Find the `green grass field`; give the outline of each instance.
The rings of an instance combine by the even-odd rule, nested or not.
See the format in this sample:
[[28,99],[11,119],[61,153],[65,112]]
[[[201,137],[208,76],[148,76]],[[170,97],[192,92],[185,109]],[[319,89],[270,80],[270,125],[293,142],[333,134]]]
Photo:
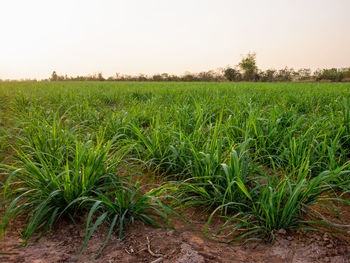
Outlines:
[[[0,237],[12,219],[26,214],[28,222],[23,234],[27,241],[37,231],[45,233],[61,218],[76,218],[87,214],[85,246],[94,231],[104,222],[111,224],[105,245],[110,236],[116,234],[122,238],[127,226],[138,220],[154,225],[171,225],[171,217],[180,217],[183,208],[199,206],[208,214],[207,227],[216,216],[224,216],[226,223],[214,233],[206,231],[207,235],[219,234],[223,231],[232,231],[232,240],[241,239],[246,241],[272,237],[278,229],[301,228],[313,229],[325,225],[337,231],[348,231],[346,227],[323,220],[322,215],[312,212],[318,204],[332,210],[338,201],[349,204],[350,174],[350,83],[231,83],[131,82],[12,82],[0,84],[0,149],[2,200],[6,210],[2,218]],[[162,186],[150,190],[140,181],[157,182]]]

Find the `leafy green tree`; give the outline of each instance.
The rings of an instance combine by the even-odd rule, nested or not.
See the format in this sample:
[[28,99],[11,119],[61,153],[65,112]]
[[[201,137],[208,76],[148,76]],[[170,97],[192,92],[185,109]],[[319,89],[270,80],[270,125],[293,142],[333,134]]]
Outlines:
[[258,72],[258,68],[256,64],[256,54],[254,53],[249,53],[244,57],[242,58],[241,62],[239,62],[238,66],[239,66],[241,70],[243,75],[243,79],[249,81],[255,81],[257,80],[259,76]]
[[280,69],[277,73],[276,80],[279,81],[292,81],[293,79],[294,74],[295,76],[294,72],[295,72],[293,68],[291,68],[285,67],[284,69]]
[[241,75],[239,71],[233,68],[228,67],[228,68],[225,69],[224,74],[225,78],[230,81],[239,81],[240,79],[240,75]]
[[50,81],[57,81],[58,77],[57,73],[55,72],[57,71],[53,71],[51,75]]
[[160,74],[156,74],[152,76],[152,80],[155,81],[162,81],[163,79],[161,75]]
[[307,68],[301,68],[303,69],[299,69],[297,72],[297,79],[300,80],[310,80],[311,78],[311,69]]
[[276,70],[272,69],[267,69],[266,71],[262,71],[260,74],[260,80],[264,82],[271,82],[275,81],[276,74]]
[[344,73],[342,70],[334,68],[330,68],[332,69],[327,69],[319,70],[315,71],[314,76],[315,80],[317,81],[326,80],[334,82],[337,82],[342,81],[343,77],[344,79]]
[[185,72],[184,76],[182,76],[181,80],[184,81],[196,81],[197,79],[195,75],[189,72]]

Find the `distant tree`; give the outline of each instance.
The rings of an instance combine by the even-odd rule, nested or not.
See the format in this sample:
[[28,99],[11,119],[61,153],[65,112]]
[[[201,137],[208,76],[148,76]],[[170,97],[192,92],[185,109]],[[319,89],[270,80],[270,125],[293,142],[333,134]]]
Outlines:
[[329,81],[337,82],[342,81],[344,77],[346,72],[343,71],[339,69],[333,68],[329,69],[326,69],[318,70],[314,72],[314,77],[316,81],[326,80]]
[[193,81],[197,81],[197,79],[195,75],[189,72],[185,72],[185,75],[181,77],[181,80],[184,81],[189,81],[189,82]]
[[276,76],[276,80],[279,81],[292,81],[293,79],[294,74],[295,76],[294,72],[294,69],[292,68],[285,67],[285,68],[278,71]]
[[147,81],[148,80],[147,76],[143,74],[139,74],[137,78],[138,81]]
[[240,72],[237,70],[233,68],[232,68],[229,67],[224,70],[224,76],[227,80],[232,81],[239,81],[240,79]]
[[350,68],[344,68],[343,70],[344,80],[346,81],[350,81]]
[[241,62],[239,62],[238,66],[239,66],[241,70],[243,75],[243,79],[249,81],[256,81],[258,78],[259,77],[258,72],[258,68],[256,64],[256,54],[254,53],[249,53],[244,57],[242,58]]
[[105,80],[102,74],[103,73],[98,73],[97,80],[100,81],[104,81]]
[[217,76],[215,76],[215,72],[212,70],[208,71],[206,71],[198,73],[198,76],[197,76],[200,81],[215,81],[217,78]]
[[58,75],[57,77],[57,81],[64,81],[65,79],[66,78],[62,75]]
[[163,81],[169,81],[170,76],[169,75],[168,73],[162,73],[161,76]]
[[313,79],[315,79],[316,81],[320,81],[322,78],[322,70],[320,69],[316,69],[318,70],[314,71],[313,76],[312,75]]
[[310,80],[311,78],[311,69],[307,68],[301,68],[303,69],[299,69],[296,73],[295,71],[296,79],[301,81],[306,80]]
[[181,79],[182,78],[176,75],[170,75],[168,78],[169,81],[180,81]]
[[152,80],[155,81],[162,81],[163,79],[161,75],[160,74],[156,74],[152,76]]
[[51,75],[50,81],[57,81],[58,77],[57,73],[55,72],[57,71],[53,71]]
[[276,74],[276,70],[272,69],[267,69],[266,71],[262,71],[259,75],[260,75],[260,80],[264,82],[273,82],[275,80]]
[[328,69],[324,70],[325,79],[328,79],[334,82],[338,82],[343,80],[342,79],[344,78],[344,75],[342,71],[337,69],[338,68],[330,68],[332,69]]

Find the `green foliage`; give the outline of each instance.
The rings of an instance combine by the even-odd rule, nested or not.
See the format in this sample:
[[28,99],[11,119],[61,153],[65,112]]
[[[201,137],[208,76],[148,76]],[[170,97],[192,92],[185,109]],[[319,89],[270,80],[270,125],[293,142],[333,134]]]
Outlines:
[[[295,228],[305,225],[304,216],[306,211],[322,201],[349,192],[350,124],[349,111],[350,85],[346,83],[216,83],[196,82],[192,83],[104,82],[62,82],[20,83],[0,83],[0,94],[5,96],[8,107],[1,106],[0,153],[2,172],[0,180],[6,210],[1,223],[1,234],[14,217],[26,215],[29,221],[23,233],[26,241],[37,231],[44,233],[62,217],[75,218],[90,213],[88,217],[85,245],[99,225],[105,222],[110,223],[110,230],[104,247],[116,229],[121,238],[129,225],[138,220],[155,225],[161,220],[168,226],[172,211],[162,202],[165,200],[180,207],[199,206],[213,214],[208,223],[217,215],[223,216],[227,221],[219,231],[219,235],[227,231],[247,240],[269,235],[281,228]],[[121,178],[124,157],[129,168],[150,173],[166,181],[166,186],[150,191],[144,191],[133,177]],[[271,72],[265,76],[267,81],[276,76],[279,72]],[[314,227],[321,223],[313,219]],[[196,76],[188,76],[194,81]]]
[[[0,237],[10,221],[19,216],[24,215],[28,218],[28,222],[23,232],[26,243],[36,230],[40,230],[43,234],[55,223],[57,218],[64,216],[73,218],[80,211],[85,208],[81,205],[84,199],[94,195],[95,191],[107,184],[116,167],[120,163],[120,159],[114,159],[112,164],[108,154],[111,149],[112,141],[104,145],[101,140],[95,143],[91,140],[83,143],[74,138],[73,145],[60,145],[55,152],[43,152],[44,145],[37,144],[29,148],[22,145],[20,148],[15,148],[18,160],[15,164],[11,165],[2,164],[2,167],[10,173],[4,185],[3,196],[4,203],[9,203],[2,219],[0,231]],[[56,147],[62,140],[54,142]]]
[[232,241],[241,239],[252,240],[268,235],[273,239],[276,232],[280,229],[287,229],[304,227],[308,229],[314,229],[318,225],[326,225],[330,227],[336,227],[343,231],[346,227],[335,225],[329,222],[322,222],[323,218],[315,218],[315,220],[304,220],[305,213],[310,213],[310,209],[316,205],[320,205],[325,201],[330,201],[334,200],[349,203],[348,201],[324,195],[333,191],[332,181],[337,180],[338,176],[344,173],[348,175],[349,171],[344,170],[345,166],[332,171],[324,171],[311,179],[307,169],[301,168],[297,177],[290,175],[277,176],[265,174],[266,183],[262,183],[257,187],[252,187],[246,184],[239,189],[246,195],[248,202],[232,202],[221,205],[213,212],[208,221],[208,225],[210,224],[214,215],[220,211],[232,207],[240,206],[242,210],[233,215],[225,215],[226,221],[215,234],[218,235],[224,231],[235,232],[244,232],[235,237]]
[[315,72],[315,79],[318,81],[323,80],[327,80],[335,82],[339,82],[343,80],[345,73],[346,75],[346,70],[344,73],[344,70],[340,69],[332,68],[330,69],[326,69],[320,70]]
[[238,65],[242,71],[243,79],[249,81],[254,81],[258,80],[258,68],[256,64],[256,54],[254,53],[249,53],[244,57],[243,57],[241,61],[238,64]]
[[232,68],[228,67],[229,68],[226,68],[224,72],[224,76],[227,80],[232,81],[239,81],[241,79],[241,75],[240,72]]
[[275,79],[277,81],[289,81],[293,80],[295,73],[293,69],[291,68],[286,67],[283,69],[279,69],[281,70],[277,71]]
[[268,70],[260,72],[260,80],[264,82],[270,82],[275,81],[276,75],[276,70],[272,69],[268,69]]
[[[183,181],[170,183],[175,187],[171,189],[176,192],[179,203],[183,206],[203,206],[208,210],[215,209],[220,206],[224,205],[228,203],[242,202],[247,197],[240,188],[249,183],[255,184],[248,177],[252,168],[248,164],[248,154],[246,150],[249,140],[240,146],[237,150],[233,150],[231,154],[225,158],[220,151],[220,143],[215,148],[217,149],[207,153],[197,152],[194,148],[192,160],[187,161],[192,164],[192,177]],[[222,163],[226,159],[228,163]],[[230,207],[231,211],[235,207]],[[225,213],[228,209],[226,206]]]
[[[302,81],[331,81],[333,82],[350,81],[350,68],[341,68],[319,69],[312,73],[311,69],[306,68],[302,68],[296,71],[292,68],[285,67],[277,70],[271,69],[267,69],[266,71],[258,69],[256,62],[256,53],[247,53],[240,61],[237,66],[240,70],[229,67],[225,69],[212,70],[196,73],[187,72],[183,75],[171,75],[167,73],[148,75],[143,74],[135,75],[122,75],[118,73],[105,79],[101,73],[84,76],[77,76],[57,75],[56,70],[51,74],[50,81],[134,81],[152,81],[156,82],[167,81],[182,81],[189,82],[198,81],[207,82],[228,80],[229,81],[255,81],[270,82],[275,81],[279,82]],[[36,79],[28,81],[37,81]]]
[[[159,223],[159,219],[163,221],[166,226],[172,226],[169,220],[169,214],[179,216],[171,209],[162,203],[158,198],[162,192],[162,188],[154,189],[144,194],[138,183],[127,182],[118,180],[114,180],[112,183],[113,187],[109,185],[103,192],[98,192],[96,198],[88,200],[91,204],[91,208],[86,222],[85,241],[80,251],[84,249],[92,235],[99,225],[106,221],[110,223],[109,230],[105,241],[98,252],[97,256],[101,253],[107,244],[114,230],[117,230],[119,239],[122,239],[124,232],[129,225],[133,224],[137,220],[156,227],[162,227]],[[95,222],[89,230],[89,226],[93,220],[92,219],[94,215],[97,215]]]
[[56,72],[57,71],[53,71],[51,75],[51,76],[50,80],[53,81],[57,81],[58,80],[58,76]]

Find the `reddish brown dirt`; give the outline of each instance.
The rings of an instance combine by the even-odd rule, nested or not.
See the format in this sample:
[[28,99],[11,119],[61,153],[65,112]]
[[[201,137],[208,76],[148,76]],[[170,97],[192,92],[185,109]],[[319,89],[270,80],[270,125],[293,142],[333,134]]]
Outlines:
[[[6,262],[31,263],[66,263],[70,262],[119,263],[149,262],[154,263],[167,262],[171,263],[236,262],[277,263],[281,262],[300,263],[323,262],[332,263],[350,263],[350,232],[343,234],[331,234],[313,231],[280,231],[276,235],[276,239],[273,245],[263,241],[254,243],[242,244],[226,244],[203,237],[203,232],[208,216],[195,209],[188,209],[185,214],[185,218],[191,223],[186,224],[180,219],[175,220],[174,225],[176,230],[154,228],[138,222],[130,228],[127,235],[122,241],[118,240],[117,235],[112,235],[110,242],[98,259],[94,259],[104,241],[109,227],[105,225],[95,232],[81,256],[76,258],[84,239],[85,230],[83,221],[75,224],[63,221],[56,224],[53,231],[39,240],[32,238],[27,246],[23,248],[20,233],[25,220],[17,220],[12,223],[5,236],[0,242],[0,263]],[[342,216],[342,220],[335,218],[334,214],[325,209],[314,208],[326,217],[326,219],[335,223],[350,225],[350,206],[339,203],[339,212]],[[222,222],[216,218],[211,227],[217,228]],[[350,201],[350,195],[344,198]],[[3,212],[0,208],[0,219]],[[150,244],[150,251],[147,249]]]
[[[0,262],[31,262],[36,263],[91,262],[107,263],[118,262],[124,263],[129,262],[172,262],[176,263],[225,262],[266,262],[270,263],[285,262],[301,263],[308,262],[324,262],[337,263],[350,262],[350,242],[348,234],[328,234],[316,232],[305,232],[301,231],[289,232],[280,231],[273,245],[264,242],[250,243],[246,245],[238,244],[231,245],[211,240],[202,236],[202,232],[206,222],[204,217],[197,211],[193,211],[191,215],[187,211],[186,216],[191,223],[187,225],[180,220],[174,222],[176,231],[168,229],[160,229],[147,226],[141,223],[137,223],[129,229],[129,232],[123,241],[119,241],[115,235],[98,259],[94,258],[107,233],[107,225],[96,231],[82,255],[76,260],[76,256],[82,244],[84,233],[84,223],[75,224],[64,222],[59,223],[53,232],[37,241],[32,238],[27,247],[22,247],[19,235],[21,223],[13,224],[0,244]],[[150,240],[150,251],[148,251],[147,239]]]

